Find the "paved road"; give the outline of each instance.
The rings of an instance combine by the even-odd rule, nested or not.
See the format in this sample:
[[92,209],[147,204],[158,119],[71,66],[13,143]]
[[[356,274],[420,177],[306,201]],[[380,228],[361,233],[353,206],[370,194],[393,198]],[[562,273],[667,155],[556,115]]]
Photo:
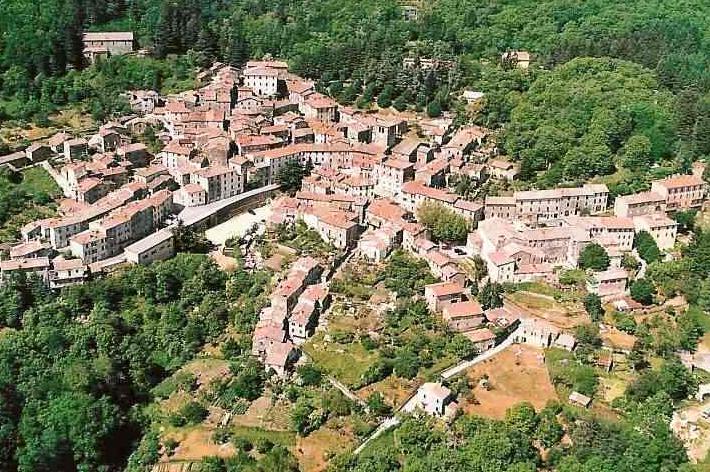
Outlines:
[[[463,361],[457,365],[446,370],[441,373],[440,377],[445,380],[450,378],[481,362],[491,358],[512,345],[518,331],[517,328],[502,342],[493,348],[469,360]],[[357,455],[373,440],[380,436],[389,429],[399,424],[401,421],[396,415],[391,417],[386,418],[370,436],[355,450],[353,454]],[[416,391],[395,413],[402,411],[410,411],[414,408],[410,404],[415,401]]]
[[354,451],[353,455],[358,455],[370,442],[378,437],[391,428],[398,425],[400,422],[400,418],[396,417],[390,417],[385,419],[371,435]]

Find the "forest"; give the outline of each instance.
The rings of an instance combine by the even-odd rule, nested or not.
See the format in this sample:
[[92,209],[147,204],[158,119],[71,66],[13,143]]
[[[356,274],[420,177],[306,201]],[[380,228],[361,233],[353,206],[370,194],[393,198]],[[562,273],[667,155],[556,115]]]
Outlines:
[[140,407],[151,400],[151,389],[190,359],[207,342],[221,336],[228,323],[249,325],[256,322],[257,313],[246,295],[252,289],[261,290],[260,282],[240,270],[228,278],[207,256],[186,254],[148,267],[133,267],[111,277],[64,289],[60,294],[50,292],[39,279],[19,276],[0,287],[0,384],[0,469],[25,471],[122,470],[130,453],[142,436],[145,419]]

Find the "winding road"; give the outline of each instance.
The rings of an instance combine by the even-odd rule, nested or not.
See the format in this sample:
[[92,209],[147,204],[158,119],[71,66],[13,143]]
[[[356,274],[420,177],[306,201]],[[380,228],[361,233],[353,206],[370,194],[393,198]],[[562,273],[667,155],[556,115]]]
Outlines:
[[[495,347],[482,353],[471,359],[460,362],[459,364],[443,371],[440,375],[442,380],[447,380],[477,364],[491,358],[512,345],[520,327],[509,334],[508,337]],[[407,406],[410,402],[415,401],[415,394],[413,394],[403,405],[399,407],[393,416],[385,418],[375,431],[363,441],[353,453],[354,455],[358,455],[369,443],[391,428],[397,426],[402,421],[396,414],[404,410],[408,410]]]

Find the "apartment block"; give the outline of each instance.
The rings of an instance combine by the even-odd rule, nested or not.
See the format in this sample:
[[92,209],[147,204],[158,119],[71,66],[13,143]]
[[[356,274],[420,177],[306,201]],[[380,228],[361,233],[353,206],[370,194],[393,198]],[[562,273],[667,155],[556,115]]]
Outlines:
[[244,178],[235,169],[225,166],[212,166],[198,170],[191,174],[191,183],[199,185],[206,193],[206,203],[209,203],[231,197],[238,194],[242,193],[244,188]]
[[522,191],[513,193],[512,200],[503,200],[499,197],[486,197],[486,218],[497,216],[500,217],[508,211],[511,202],[515,201],[515,211],[514,218],[533,223],[539,223],[559,220],[565,217],[584,213],[593,214],[600,213],[606,210],[609,191],[605,184],[585,184],[584,186],[575,188],[562,188],[546,190]]
[[705,190],[705,183],[701,177],[696,175],[679,175],[660,180],[653,181],[651,185],[651,191],[657,193],[666,200],[666,209],[669,211],[696,208],[702,206]]

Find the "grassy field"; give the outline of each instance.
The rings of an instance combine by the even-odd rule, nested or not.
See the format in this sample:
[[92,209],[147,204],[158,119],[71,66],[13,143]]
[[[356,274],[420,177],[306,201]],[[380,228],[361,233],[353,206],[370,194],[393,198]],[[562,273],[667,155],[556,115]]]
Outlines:
[[372,310],[365,306],[356,306],[352,313],[348,313],[348,307],[341,301],[336,301],[333,305],[328,321],[328,328],[330,332],[340,332],[357,334],[358,333],[366,333],[370,331],[378,331],[382,326],[382,320],[380,316]]
[[329,459],[333,456],[343,451],[352,449],[357,442],[342,418],[335,421],[332,421],[305,437],[298,437],[295,450],[293,451],[297,458],[299,463],[300,469],[305,472],[321,472],[327,469]]
[[18,240],[20,228],[24,225],[34,220],[50,217],[56,214],[56,206],[53,200],[61,196],[61,191],[49,174],[42,167],[32,167],[22,171],[22,180],[18,183],[3,181],[0,187],[0,192],[15,190],[30,196],[22,202],[21,211],[14,210],[8,213],[5,220],[0,225],[0,242],[12,242]]
[[417,387],[417,382],[413,380],[409,381],[393,375],[390,376],[380,381],[367,386],[357,391],[357,395],[365,401],[371,393],[377,392],[381,393],[388,404],[395,408],[400,407],[410,396]]
[[325,342],[323,334],[319,333],[303,346],[304,351],[311,357],[316,364],[348,386],[357,386],[361,379],[362,375],[377,359],[377,354],[366,350],[358,341],[346,344],[340,344],[332,342]]
[[[8,122],[0,131],[0,139],[11,145],[16,145],[29,140],[36,140],[50,137],[55,133],[62,129],[70,128],[76,130],[81,130],[93,127],[95,124],[90,114],[81,105],[77,105],[61,111],[49,117],[49,122],[44,125],[38,125],[34,123],[25,124],[17,122]],[[18,102],[0,101],[0,109],[9,107],[10,109],[22,105]]]
[[61,191],[56,183],[45,169],[41,167],[31,167],[22,171],[23,179],[19,186],[32,195],[43,192],[54,198],[61,196]]
[[279,431],[269,430],[257,427],[232,426],[230,431],[235,438],[243,438],[254,444],[259,441],[266,440],[270,441],[274,444],[290,447],[294,446],[296,443],[296,433],[289,431]]

